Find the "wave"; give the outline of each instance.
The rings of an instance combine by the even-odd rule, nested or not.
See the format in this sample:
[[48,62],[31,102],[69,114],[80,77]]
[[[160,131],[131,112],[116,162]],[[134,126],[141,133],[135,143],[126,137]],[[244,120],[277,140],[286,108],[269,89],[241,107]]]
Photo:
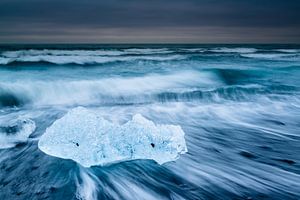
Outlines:
[[[104,103],[133,102],[145,102],[151,96],[163,92],[170,92],[187,91],[192,89],[195,87],[212,87],[220,85],[221,83],[213,73],[205,72],[201,73],[194,71],[186,71],[169,74],[154,74],[141,77],[122,77],[104,78],[96,80],[88,80],[68,81],[64,80],[58,81],[37,81],[27,80],[10,83],[6,82],[0,84],[0,87],[7,94],[2,101],[9,101],[13,102],[6,105],[21,105],[22,102],[29,101],[34,104],[41,105],[80,105]],[[6,97],[10,100],[5,100]],[[13,98],[11,100],[7,97]]]
[[[126,81],[113,79],[104,81],[69,82],[49,83],[36,82],[31,85],[25,84],[16,84],[8,87],[12,90],[11,96],[23,103],[18,106],[30,105],[39,106],[50,106],[57,105],[61,106],[88,105],[100,105],[104,106],[121,105],[158,103],[177,102],[210,102],[221,103],[227,101],[253,101],[258,98],[271,98],[283,99],[287,96],[291,95],[297,97],[299,94],[299,88],[293,86],[283,85],[272,86],[250,85],[220,86],[213,89],[204,89],[192,87],[187,87],[179,82],[175,82],[167,78],[166,82],[158,83],[159,79],[157,79],[155,85],[151,84],[150,77],[149,81],[131,80]],[[116,80],[116,85],[110,85]],[[181,81],[192,81],[185,79]]]
[[33,121],[29,119],[24,119],[20,118],[7,122],[3,123],[5,124],[4,126],[0,124],[0,149],[9,148],[14,147],[17,143],[24,142],[26,141],[31,134],[35,129],[36,127],[34,121]]
[[278,49],[275,51],[286,53],[300,53],[300,49]]
[[47,49],[41,50],[35,49],[11,51],[5,51],[0,54],[0,65],[11,65],[41,63],[45,64],[46,63],[58,65],[66,65],[71,64],[84,65],[105,64],[103,63],[122,62],[147,61],[156,61],[160,62],[162,61],[193,60],[193,55],[210,56],[208,55],[219,56],[219,54],[227,55],[236,54],[240,55],[242,57],[259,59],[276,60],[299,61],[299,49],[272,49],[266,50],[254,48],[236,47],[237,48],[232,47],[200,48],[192,48],[139,48],[117,49],[80,50],[61,50]]
[[181,59],[186,58],[182,55],[168,55],[175,52],[166,48],[131,48],[127,49],[111,49],[89,50],[60,50],[46,49],[42,50],[32,49],[27,50],[7,51],[2,52],[0,58],[0,65],[4,65],[20,63],[28,63],[47,62],[53,64],[57,64],[61,65],[66,64],[77,64],[81,65],[88,64],[99,64],[111,62],[126,61],[144,60],[157,61],[165,61]]
[[167,54],[174,53],[174,51],[167,48],[129,48],[131,49],[127,49],[123,51],[124,53],[129,54],[147,54],[145,55],[150,54]]
[[125,55],[136,54],[140,55],[159,54],[166,54],[175,52],[165,48],[155,49],[137,48],[132,48],[128,49],[114,49],[108,50],[110,49],[90,50],[56,50],[48,49],[38,50],[34,49],[24,50],[10,51],[6,51],[2,52],[2,56],[10,58],[15,58],[25,56],[41,56],[45,55],[60,56],[116,56]]
[[220,48],[217,48],[211,49],[208,51],[219,53],[253,53],[257,51],[257,49],[255,48],[233,48],[224,47]]
[[249,58],[259,59],[272,60],[292,61],[298,61],[300,60],[300,56],[299,54],[295,54],[277,53],[254,53],[252,54],[241,54],[242,57]]
[[203,48],[184,48],[180,49],[180,51],[194,53],[202,53],[207,51],[207,49]]
[[22,56],[14,58],[0,57],[0,64],[3,65],[23,63],[42,63],[40,62],[55,64],[59,65],[76,64],[80,65],[93,64],[101,64],[114,62],[135,61],[162,61],[181,60],[186,58],[187,57],[182,55],[178,55],[156,56],[157,55],[149,56],[126,56],[122,57],[112,56],[93,56],[89,55],[85,56],[69,55],[58,55],[60,56],[52,55],[40,55],[34,56],[32,55],[28,56],[24,55],[26,56]]
[[10,59],[12,58],[0,57],[0,65],[6,65],[12,62],[14,60]]
[[278,86],[269,86],[269,87],[257,85],[248,85],[246,86],[230,86],[222,87],[211,90],[197,90],[177,93],[173,92],[165,92],[157,95],[156,98],[159,102],[185,101],[192,101],[215,102],[222,102],[227,100],[232,101],[245,101],[254,100],[254,99],[262,96],[278,94],[276,95],[286,95],[298,93],[298,88],[291,86],[280,85]]
[[16,95],[6,91],[1,91],[1,87],[0,90],[0,108],[3,107],[17,107],[21,106],[25,104],[25,100],[23,96],[23,98],[18,98],[20,97]]
[[27,56],[75,56],[116,56],[125,54],[126,53],[120,50],[47,50],[49,49],[39,50],[31,49],[29,50],[7,51],[3,52],[2,56],[9,58],[17,58]]
[[0,54],[6,58],[17,58],[31,56],[116,56],[137,55],[156,55],[169,54],[181,52],[200,53],[206,52],[225,53],[253,53],[258,50],[254,48],[245,48],[241,47],[237,48],[222,47],[212,48],[193,48],[187,47],[189,48],[138,48],[116,49],[108,49],[86,50],[65,50],[45,49],[41,50],[37,49],[19,50],[13,51],[5,51]]

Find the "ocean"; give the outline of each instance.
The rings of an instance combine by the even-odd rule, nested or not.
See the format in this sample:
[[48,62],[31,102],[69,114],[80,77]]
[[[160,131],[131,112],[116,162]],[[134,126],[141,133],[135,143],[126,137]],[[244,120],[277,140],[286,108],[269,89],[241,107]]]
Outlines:
[[[0,199],[6,200],[29,199],[152,199],[218,199],[222,200],[241,199],[270,199],[275,200],[300,199],[300,45],[294,45],[125,45],[89,45],[62,44],[58,45],[0,45]],[[180,126],[184,132],[188,152],[179,156],[176,160],[162,164],[150,159],[138,159],[96,166],[86,167],[70,159],[64,159],[48,155],[38,148],[39,139],[52,124],[76,107],[83,107],[97,113],[106,120],[121,125],[131,120],[134,115],[139,114],[157,124],[170,124]],[[122,145],[122,138],[116,138],[118,142]]]

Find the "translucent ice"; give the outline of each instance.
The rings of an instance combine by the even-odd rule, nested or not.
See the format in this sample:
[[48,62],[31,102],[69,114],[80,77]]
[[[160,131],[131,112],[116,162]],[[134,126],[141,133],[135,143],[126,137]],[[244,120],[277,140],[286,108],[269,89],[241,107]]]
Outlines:
[[187,149],[184,137],[184,133],[180,126],[170,125],[156,125],[151,121],[138,114],[133,116],[132,120],[122,125],[114,124],[104,119],[97,113],[81,107],[78,107],[71,110],[63,117],[52,124],[41,137],[38,144],[39,148],[47,154],[66,159],[71,159],[79,163],[83,166],[88,167],[95,165],[102,165],[115,162],[137,159],[152,159],[161,164],[167,162],[176,160],[180,154],[186,153]]

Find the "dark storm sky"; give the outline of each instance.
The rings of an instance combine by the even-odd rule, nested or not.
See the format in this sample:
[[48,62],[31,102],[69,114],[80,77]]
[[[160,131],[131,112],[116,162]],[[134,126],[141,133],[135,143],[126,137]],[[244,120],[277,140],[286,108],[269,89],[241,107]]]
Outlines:
[[300,0],[0,0],[0,43],[7,43],[131,43],[257,43],[300,43]]

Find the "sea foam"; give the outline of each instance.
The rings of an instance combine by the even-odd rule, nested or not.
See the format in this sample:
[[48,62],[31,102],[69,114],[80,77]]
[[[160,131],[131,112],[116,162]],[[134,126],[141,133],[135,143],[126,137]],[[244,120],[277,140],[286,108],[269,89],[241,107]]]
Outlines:
[[[17,106],[29,103],[40,106],[59,105],[89,105],[99,103],[109,104],[112,103],[142,103],[150,101],[156,94],[160,94],[162,92],[185,92],[194,86],[203,87],[213,86],[222,84],[220,82],[214,74],[207,72],[200,73],[196,71],[179,71],[179,72],[163,74],[150,74],[142,76],[130,77],[111,77],[99,78],[96,80],[61,80],[54,81],[42,80],[23,80],[11,82],[0,82],[0,97],[4,97],[0,101],[0,108],[3,103],[8,104],[4,98],[10,97],[10,99],[14,98],[16,102],[9,102],[13,106]],[[2,88],[6,89],[1,93]]]
[[127,160],[142,159],[151,159],[160,164],[176,160],[180,154],[186,153],[187,149],[184,137],[184,133],[180,126],[172,125],[156,125],[151,121],[138,114],[134,115],[132,120],[122,125],[114,124],[102,118],[100,114],[82,107],[78,107],[71,110],[63,117],[52,124],[46,131],[39,140],[38,147],[47,154],[53,156],[66,159],[71,159],[81,164],[82,166],[87,167],[98,165],[103,165]]
[[0,54],[0,65],[5,65],[16,62],[17,63],[22,63],[27,62],[34,63],[43,62],[60,65],[75,64],[80,65],[101,64],[114,62],[147,61],[162,61],[181,60],[187,58],[182,55],[164,55],[173,52],[166,49],[138,49],[116,50],[47,50],[49,49],[41,50],[36,50],[32,49],[30,50],[6,51]]
[[257,51],[257,49],[253,48],[233,48],[221,47],[223,48],[218,48],[210,49],[209,51],[217,53],[253,53]]
[[0,124],[0,149],[10,148],[15,146],[16,144],[21,142],[25,142],[31,134],[36,128],[34,121],[33,121],[29,119],[24,119],[18,118],[6,123],[9,125],[1,126]]
[[280,53],[250,53],[248,54],[241,54],[242,57],[254,59],[270,60],[287,61],[299,61],[300,55],[295,53],[294,54]]

